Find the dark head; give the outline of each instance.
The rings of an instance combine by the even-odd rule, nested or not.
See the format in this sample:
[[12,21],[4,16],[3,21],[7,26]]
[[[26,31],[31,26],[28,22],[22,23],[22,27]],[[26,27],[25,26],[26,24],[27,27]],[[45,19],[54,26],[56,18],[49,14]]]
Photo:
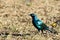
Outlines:
[[33,13],[29,15],[32,17],[34,17],[37,16]]

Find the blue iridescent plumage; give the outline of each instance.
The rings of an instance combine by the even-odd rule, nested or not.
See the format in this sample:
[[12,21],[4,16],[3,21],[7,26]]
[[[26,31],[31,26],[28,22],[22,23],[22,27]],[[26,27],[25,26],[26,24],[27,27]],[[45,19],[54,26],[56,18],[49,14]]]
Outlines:
[[47,30],[51,32],[52,34],[53,31],[53,29],[55,34],[56,32],[53,28],[51,31],[47,25],[37,18],[37,16],[33,13],[29,15],[32,17],[32,22],[34,26],[35,27],[36,27],[39,32],[41,30],[43,33],[43,30]]

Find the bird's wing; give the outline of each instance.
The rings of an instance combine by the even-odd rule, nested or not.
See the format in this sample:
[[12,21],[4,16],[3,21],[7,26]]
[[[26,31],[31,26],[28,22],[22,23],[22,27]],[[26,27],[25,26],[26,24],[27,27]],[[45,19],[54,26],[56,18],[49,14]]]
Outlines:
[[41,25],[43,22],[39,20],[36,21],[37,25]]
[[42,21],[38,20],[37,21],[36,19],[35,24],[38,28],[43,28],[40,26],[42,23]]
[[42,27],[40,28],[44,28],[46,30],[50,29],[49,28],[46,24],[39,20],[38,20],[37,24],[40,26]]

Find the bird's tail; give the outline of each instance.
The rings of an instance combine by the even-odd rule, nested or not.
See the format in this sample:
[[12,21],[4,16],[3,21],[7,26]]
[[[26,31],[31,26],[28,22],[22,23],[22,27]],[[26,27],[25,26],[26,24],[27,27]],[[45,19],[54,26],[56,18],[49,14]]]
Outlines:
[[51,28],[46,29],[52,33],[57,34],[59,33],[55,30],[56,29]]
[[50,33],[58,34],[58,33],[55,29],[51,28],[49,28],[48,31],[52,32]]

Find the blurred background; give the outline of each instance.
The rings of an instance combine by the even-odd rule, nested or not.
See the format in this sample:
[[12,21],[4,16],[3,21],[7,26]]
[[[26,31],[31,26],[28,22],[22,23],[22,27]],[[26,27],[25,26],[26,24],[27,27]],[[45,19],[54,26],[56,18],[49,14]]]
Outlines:
[[[3,33],[9,33],[9,35],[5,36],[6,35],[0,35],[0,40],[60,40],[60,22],[58,26],[58,22],[56,27],[53,28],[58,31],[58,35],[53,35],[48,33],[48,34],[44,36],[39,33],[35,33],[37,32],[37,29],[33,26],[31,16],[30,18],[29,14],[34,13],[38,16],[38,18],[42,20],[46,25],[51,26],[50,24],[51,24],[56,21],[59,20],[60,20],[60,0],[0,0],[0,34]],[[13,33],[19,34],[17,33],[22,34],[27,34],[27,33],[31,35],[20,36],[16,36],[10,35]],[[36,32],[31,32],[31,31],[35,31]]]

